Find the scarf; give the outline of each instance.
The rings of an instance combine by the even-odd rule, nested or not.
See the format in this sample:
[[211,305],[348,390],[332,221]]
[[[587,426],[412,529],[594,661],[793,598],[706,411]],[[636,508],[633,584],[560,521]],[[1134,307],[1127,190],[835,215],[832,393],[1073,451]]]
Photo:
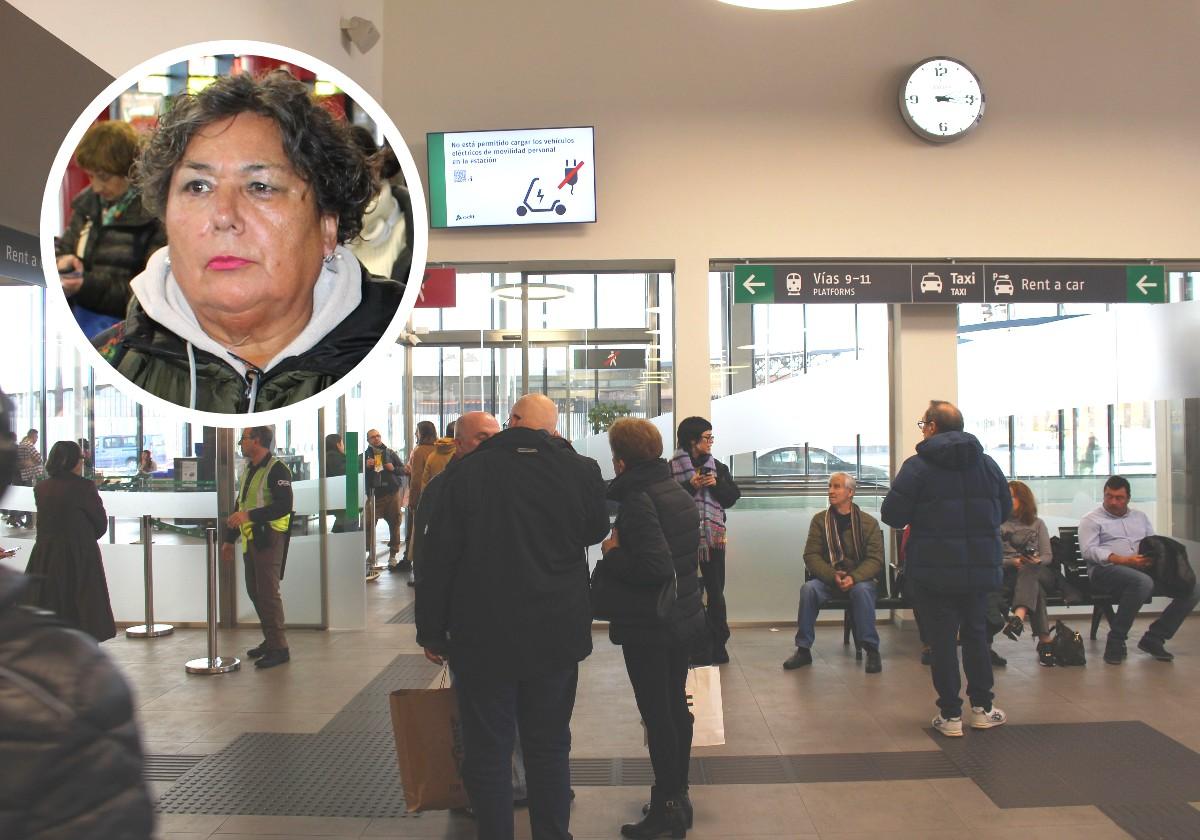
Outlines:
[[347,246],[366,267],[371,274],[389,278],[394,264],[407,247],[406,230],[406,221],[402,208],[394,196],[389,185],[385,183],[380,192],[364,213],[362,232]]
[[[709,549],[724,550],[727,542],[724,510],[713,496],[709,487],[703,487],[694,497],[701,519],[701,562],[706,562],[708,558],[707,553]],[[672,478],[678,481],[689,481],[696,473],[690,454],[681,449],[676,451],[670,462]],[[709,468],[716,474],[716,460],[709,454],[701,466]]]
[[[827,511],[825,523],[826,536],[830,562],[835,571],[849,571],[845,565],[846,555],[836,523],[835,509],[831,506]],[[852,504],[850,515],[852,540],[856,553],[856,564],[862,562],[865,556],[865,541],[862,533],[861,510],[856,504]]]

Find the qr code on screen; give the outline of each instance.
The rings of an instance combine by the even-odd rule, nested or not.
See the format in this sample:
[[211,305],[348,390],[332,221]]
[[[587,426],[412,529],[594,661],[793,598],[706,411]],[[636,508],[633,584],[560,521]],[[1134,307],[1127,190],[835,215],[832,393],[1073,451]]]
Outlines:
[[465,169],[455,169],[453,172],[453,180],[457,183],[462,183],[467,181],[467,173]]

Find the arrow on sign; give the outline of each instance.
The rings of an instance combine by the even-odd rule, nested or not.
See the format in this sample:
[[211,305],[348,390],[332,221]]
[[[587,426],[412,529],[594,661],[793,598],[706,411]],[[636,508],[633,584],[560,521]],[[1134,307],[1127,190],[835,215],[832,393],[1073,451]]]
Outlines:
[[755,289],[765,287],[765,282],[753,282],[756,276],[755,274],[750,274],[746,279],[743,284],[748,293],[752,295],[756,294]]
[[1148,282],[1148,275],[1143,274],[1135,284],[1138,289],[1143,295],[1147,295],[1150,288],[1157,288],[1157,282]]

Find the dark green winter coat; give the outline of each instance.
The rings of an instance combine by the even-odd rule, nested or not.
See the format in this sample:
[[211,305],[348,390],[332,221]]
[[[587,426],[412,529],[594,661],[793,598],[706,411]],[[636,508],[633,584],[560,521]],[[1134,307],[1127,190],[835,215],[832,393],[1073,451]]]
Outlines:
[[[151,394],[182,406],[218,413],[243,413],[281,408],[322,392],[347,374],[376,346],[395,314],[405,287],[397,281],[374,277],[363,271],[361,303],[316,345],[302,354],[284,359],[265,373],[251,369],[245,377],[219,357],[193,347],[196,369],[197,392],[193,405],[187,345],[181,338],[149,317],[134,299],[127,319],[97,336],[92,343],[119,373]],[[253,407],[250,402],[254,378],[258,379]]]

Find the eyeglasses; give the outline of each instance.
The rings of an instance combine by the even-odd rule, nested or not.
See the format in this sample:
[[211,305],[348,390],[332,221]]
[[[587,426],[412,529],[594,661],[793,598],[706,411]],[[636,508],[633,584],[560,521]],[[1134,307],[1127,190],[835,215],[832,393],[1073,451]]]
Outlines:
[[923,429],[927,426],[926,425],[933,421],[927,421],[922,419],[917,421],[917,425],[918,429]]
[[712,433],[708,433],[701,435],[700,440],[706,442],[711,442],[715,441],[715,437]]

